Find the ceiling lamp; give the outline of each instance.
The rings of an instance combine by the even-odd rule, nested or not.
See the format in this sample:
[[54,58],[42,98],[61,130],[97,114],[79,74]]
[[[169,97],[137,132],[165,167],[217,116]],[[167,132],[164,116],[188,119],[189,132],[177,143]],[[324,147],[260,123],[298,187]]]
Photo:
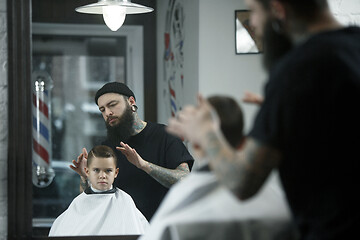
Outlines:
[[97,14],[102,14],[105,22],[108,27],[113,31],[117,31],[123,24],[125,20],[126,14],[135,14],[152,12],[155,9],[137,4],[131,2],[131,0],[100,0],[96,3],[90,4],[76,8],[75,10],[80,13]]

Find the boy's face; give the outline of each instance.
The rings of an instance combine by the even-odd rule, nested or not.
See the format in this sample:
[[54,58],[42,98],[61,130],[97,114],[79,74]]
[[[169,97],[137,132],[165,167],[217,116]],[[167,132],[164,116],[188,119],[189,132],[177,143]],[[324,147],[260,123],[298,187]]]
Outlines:
[[115,162],[114,158],[110,157],[111,158],[100,158],[94,157],[90,165],[91,166],[85,167],[85,171],[90,182],[93,188],[103,191],[104,190],[109,190],[114,181],[118,174],[119,170],[120,169],[116,168]]

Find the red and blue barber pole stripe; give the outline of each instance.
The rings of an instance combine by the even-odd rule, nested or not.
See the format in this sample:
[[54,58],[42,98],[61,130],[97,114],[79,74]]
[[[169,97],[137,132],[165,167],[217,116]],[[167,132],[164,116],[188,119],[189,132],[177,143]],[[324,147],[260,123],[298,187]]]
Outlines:
[[32,156],[33,162],[33,184],[38,187],[47,187],[52,181],[54,176],[54,172],[51,166],[51,110],[50,112],[51,97],[50,92],[53,85],[50,76],[45,72],[34,72],[33,77],[33,109],[33,140],[32,138],[33,152]]
[[174,89],[172,88],[171,83],[169,80],[169,86],[170,98],[171,112],[171,116],[174,117],[175,117],[177,112],[176,97],[176,93]]

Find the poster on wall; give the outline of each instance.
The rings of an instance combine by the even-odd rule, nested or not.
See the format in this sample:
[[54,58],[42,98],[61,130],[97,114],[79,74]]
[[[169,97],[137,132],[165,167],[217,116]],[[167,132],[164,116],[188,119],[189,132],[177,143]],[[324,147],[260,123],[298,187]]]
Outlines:
[[165,46],[163,59],[164,69],[164,80],[165,82],[163,90],[163,96],[166,106],[166,113],[168,117],[173,116],[181,109],[184,103],[184,68],[183,70],[184,56],[183,48],[185,39],[184,32],[184,19],[185,19],[182,0],[170,0],[169,3],[166,14],[166,18],[164,38],[164,42]]

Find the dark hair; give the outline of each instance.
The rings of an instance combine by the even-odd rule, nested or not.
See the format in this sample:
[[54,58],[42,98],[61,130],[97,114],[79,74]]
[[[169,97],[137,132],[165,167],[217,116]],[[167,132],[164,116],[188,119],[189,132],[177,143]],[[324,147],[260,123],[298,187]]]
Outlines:
[[293,45],[291,40],[290,37],[285,34],[275,31],[272,26],[272,23],[268,21],[264,26],[263,43],[264,52],[262,60],[266,71],[270,72],[273,66],[287,53],[292,49]]
[[108,93],[116,93],[125,96],[129,97],[132,96],[136,100],[134,93],[132,92],[128,86],[123,83],[117,82],[109,82],[104,85],[96,92],[95,97],[95,102],[98,106],[98,100],[101,95]]
[[[302,20],[303,21],[308,22],[313,20],[317,17],[319,12],[324,10],[328,8],[328,4],[327,0],[305,0],[307,1],[299,0],[277,0],[280,2],[289,7],[290,7],[290,12],[297,18]],[[266,10],[270,10],[270,2],[273,0],[256,0],[261,3]]]
[[117,165],[117,159],[116,155],[112,149],[112,148],[109,147],[104,145],[99,145],[94,147],[93,147],[91,151],[89,152],[87,162],[87,167],[89,167],[91,163],[94,158],[113,158],[114,160],[115,165]]
[[243,132],[244,123],[242,110],[237,102],[233,98],[225,96],[212,96],[208,98],[209,103],[213,106],[219,117],[221,130],[223,134],[228,142],[232,147],[237,148],[241,143],[244,137]]
[[[263,62],[265,69],[269,72],[276,63],[288,52],[292,49],[293,45],[289,35],[283,31],[283,23],[280,21],[274,18],[270,14],[264,27],[263,40],[264,49]],[[292,28],[299,28],[299,29],[303,28],[306,24],[310,23],[320,16],[319,12],[320,12],[328,8],[327,0],[307,0],[306,3],[301,0],[276,0],[282,3],[293,20]],[[261,4],[265,11],[270,12],[271,8],[270,4],[272,0],[256,0]]]

